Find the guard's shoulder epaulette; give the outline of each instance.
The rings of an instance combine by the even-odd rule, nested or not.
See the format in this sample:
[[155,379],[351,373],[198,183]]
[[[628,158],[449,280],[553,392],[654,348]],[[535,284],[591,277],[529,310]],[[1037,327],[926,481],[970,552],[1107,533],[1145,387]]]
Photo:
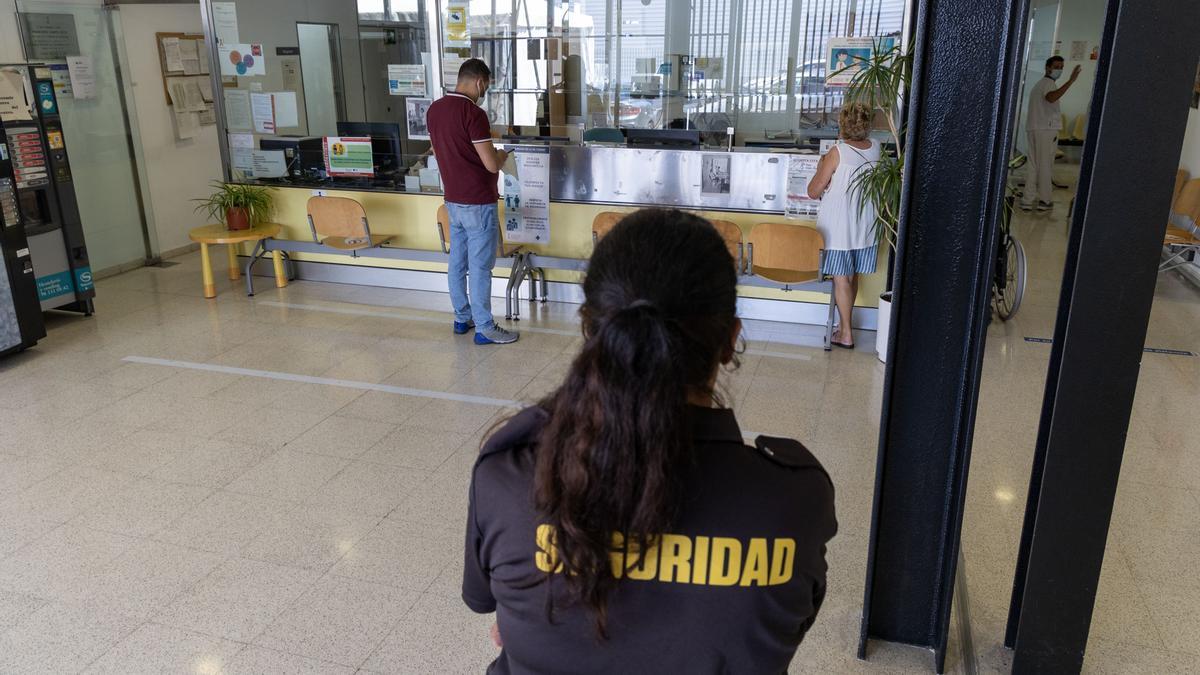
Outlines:
[[479,457],[481,459],[489,455],[507,451],[532,444],[540,434],[543,427],[548,419],[548,415],[545,410],[538,406],[532,406],[521,411],[500,425],[496,429],[483,445]]
[[819,462],[811,452],[801,443],[794,439],[778,437],[758,436],[755,440],[755,447],[762,455],[778,465],[794,469],[807,468],[822,468]]

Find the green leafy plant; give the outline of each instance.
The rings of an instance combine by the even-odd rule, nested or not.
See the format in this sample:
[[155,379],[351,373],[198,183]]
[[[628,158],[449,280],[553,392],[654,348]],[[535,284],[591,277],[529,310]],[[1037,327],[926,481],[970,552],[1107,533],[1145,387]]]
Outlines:
[[256,186],[225,183],[215,181],[211,184],[215,191],[206,198],[191,200],[197,204],[194,210],[198,213],[204,212],[209,218],[227,226],[227,212],[238,209],[244,210],[251,227],[269,221],[273,210],[273,202],[271,194],[267,188]]
[[857,57],[854,63],[839,71],[835,75],[856,69],[844,97],[846,103],[863,103],[886,121],[894,153],[883,152],[879,161],[863,167],[853,179],[851,186],[858,194],[860,215],[866,212],[868,204],[874,208],[875,215],[873,229],[877,243],[885,243],[894,250],[900,214],[900,201],[905,158],[902,142],[904,127],[901,118],[901,104],[911,81],[912,63],[912,49],[905,51],[898,44],[886,47],[884,40],[878,39],[869,58]]

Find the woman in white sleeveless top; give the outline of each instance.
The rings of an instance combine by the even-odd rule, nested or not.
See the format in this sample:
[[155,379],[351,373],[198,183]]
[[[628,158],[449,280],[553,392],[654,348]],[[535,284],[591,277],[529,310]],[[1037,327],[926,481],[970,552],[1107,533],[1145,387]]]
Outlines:
[[822,200],[817,220],[817,228],[824,236],[825,252],[821,272],[833,277],[835,300],[840,317],[839,327],[832,340],[834,345],[845,348],[854,348],[851,315],[858,287],[858,274],[870,274],[876,270],[877,248],[873,227],[876,212],[870,202],[860,205],[859,192],[851,187],[855,177],[864,167],[879,161],[881,149],[878,142],[869,138],[873,115],[870,108],[860,102],[845,105],[839,115],[839,142],[821,159],[808,187],[809,198]]

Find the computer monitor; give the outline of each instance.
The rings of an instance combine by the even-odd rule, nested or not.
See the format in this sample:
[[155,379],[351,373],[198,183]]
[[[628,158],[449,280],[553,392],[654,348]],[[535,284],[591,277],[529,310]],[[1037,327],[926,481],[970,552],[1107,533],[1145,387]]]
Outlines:
[[400,124],[392,122],[348,122],[338,121],[337,126],[337,131],[340,136],[370,137],[372,141],[373,160],[376,176],[394,173],[402,168],[402,154],[400,142]]
[[638,129],[630,128],[624,130],[628,147],[688,148],[700,146],[700,131],[695,129]]

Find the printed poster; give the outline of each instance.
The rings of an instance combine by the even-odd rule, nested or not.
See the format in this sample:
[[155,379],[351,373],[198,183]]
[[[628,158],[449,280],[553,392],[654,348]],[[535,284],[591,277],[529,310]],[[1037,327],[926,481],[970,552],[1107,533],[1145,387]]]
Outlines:
[[432,105],[432,100],[427,98],[408,98],[406,102],[407,136],[411,140],[430,140],[427,119],[428,108]]
[[469,9],[466,3],[447,4],[443,46],[444,49],[469,48],[471,39],[469,24]]
[[515,173],[507,171],[502,172],[504,208],[504,241],[515,243],[550,243],[549,218],[549,147],[521,147],[514,148],[510,160]]
[[219,48],[219,59],[221,66],[221,74],[225,76],[261,76],[266,75],[265,60],[265,53],[261,43],[236,43],[232,44],[221,44]]
[[788,218],[814,218],[819,211],[820,201],[809,198],[807,191],[810,180],[815,175],[819,159],[819,155],[804,155],[794,154],[789,156],[789,161],[787,171],[787,196],[784,215]]
[[50,64],[49,66],[56,98],[61,99],[65,97],[71,97],[73,93],[67,64]]
[[827,49],[826,86],[848,86],[861,68],[862,62],[872,58],[877,45],[885,52],[895,46],[895,38],[855,37],[829,38]]
[[388,86],[389,94],[395,96],[410,96],[423,97],[427,96],[426,71],[424,65],[388,64]]
[[250,102],[255,132],[262,134],[273,134],[276,130],[276,126],[273,96],[268,93],[250,93]]
[[240,43],[236,7],[236,2],[211,2],[213,24],[219,45]]
[[331,176],[369,177],[374,176],[374,170],[372,142],[370,137],[328,137],[323,138],[323,150],[326,172]]

